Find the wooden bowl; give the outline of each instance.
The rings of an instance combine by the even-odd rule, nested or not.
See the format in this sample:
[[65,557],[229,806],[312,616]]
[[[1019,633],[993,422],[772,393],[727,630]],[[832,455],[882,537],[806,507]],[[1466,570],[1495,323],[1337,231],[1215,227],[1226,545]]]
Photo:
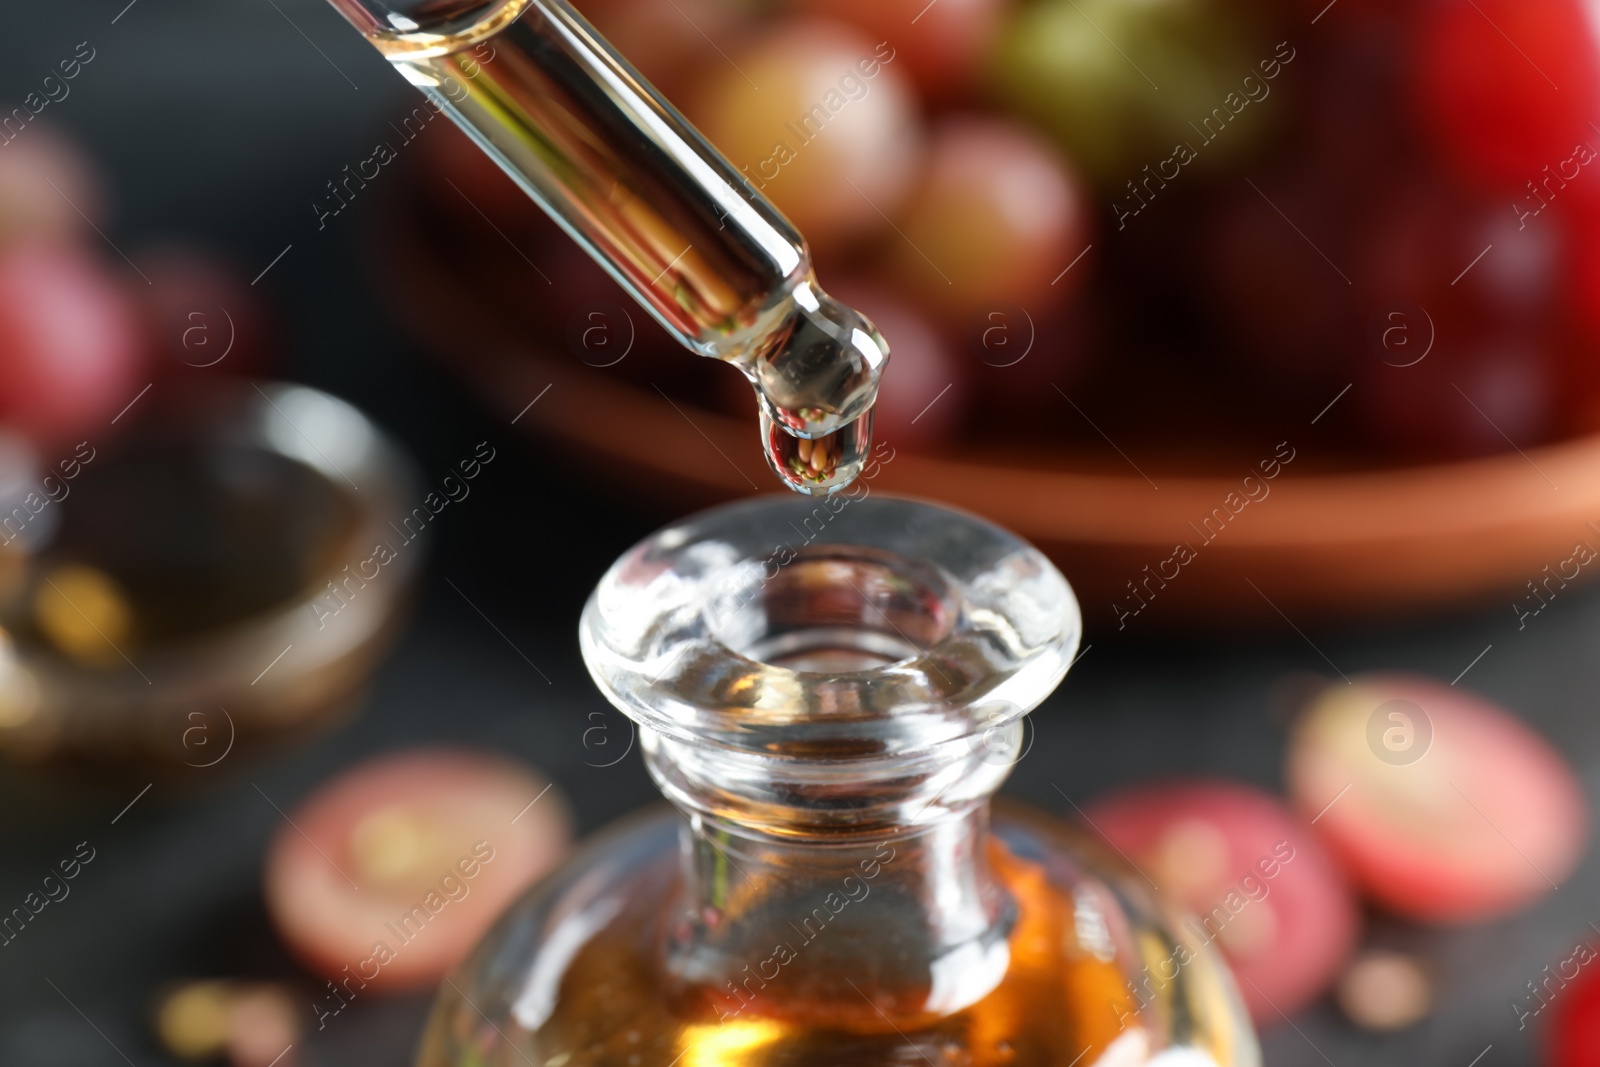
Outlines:
[[[1315,472],[1305,460],[1285,466],[1264,498],[1237,508],[1249,462],[1213,474],[1115,468],[1052,443],[1023,458],[939,458],[899,449],[869,482],[871,490],[916,496],[970,509],[1031,539],[1057,562],[1077,589],[1089,627],[1117,629],[1221,621],[1303,627],[1325,619],[1383,619],[1495,602],[1537,607],[1527,585],[1555,573],[1581,540],[1600,550],[1600,437],[1586,437],[1527,451],[1426,466]],[[567,351],[565,322],[537,337],[514,311],[528,286],[544,285],[525,262],[513,256],[465,256],[429,245],[423,227],[389,227],[379,239],[375,265],[401,321],[474,385],[486,403],[619,493],[656,503],[672,514],[754,493],[780,491],[760,454],[754,423],[618,379],[584,365]],[[1574,582],[1600,567],[1584,567]]]

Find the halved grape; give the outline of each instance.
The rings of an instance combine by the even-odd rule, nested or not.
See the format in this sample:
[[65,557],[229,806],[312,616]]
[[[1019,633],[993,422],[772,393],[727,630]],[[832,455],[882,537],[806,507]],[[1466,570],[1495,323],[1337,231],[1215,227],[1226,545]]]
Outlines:
[[463,750],[425,749],[380,756],[348,770],[297,805],[269,847],[264,874],[267,909],[286,944],[310,968],[351,993],[361,989],[429,988],[462,959],[510,900],[563,857],[570,833],[565,804],[546,781],[524,766],[500,756]]
[[1240,991],[1254,1019],[1263,1025],[1302,1008],[1329,987],[1354,944],[1358,930],[1357,910],[1344,878],[1311,830],[1277,798],[1247,786],[1223,781],[1196,781],[1136,787],[1096,802],[1087,812],[1090,823],[1139,866],[1146,876],[1194,915],[1190,929],[1201,941],[1217,941],[1239,979]]
[[1413,675],[1362,675],[1349,684],[1333,683],[1311,704],[1296,727],[1288,755],[1287,776],[1291,795],[1366,894],[1391,910],[1416,919],[1439,922],[1477,921],[1509,913],[1552,891],[1572,870],[1583,853],[1588,817],[1583,793],[1566,762],[1548,743],[1506,711],[1464,689]]

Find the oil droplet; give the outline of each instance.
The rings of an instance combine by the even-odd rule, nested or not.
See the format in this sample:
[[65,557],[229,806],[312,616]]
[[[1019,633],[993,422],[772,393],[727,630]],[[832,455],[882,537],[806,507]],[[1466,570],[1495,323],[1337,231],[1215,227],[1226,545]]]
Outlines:
[[861,471],[871,452],[872,409],[833,432],[815,437],[798,437],[774,422],[768,415],[766,405],[761,406],[761,429],[764,451],[770,467],[789,488],[810,496],[829,496],[849,486]]
[[871,449],[872,410],[882,375],[890,358],[888,345],[868,319],[806,282],[794,290],[795,312],[765,343],[760,354],[740,366],[757,392],[764,452],[772,469],[789,488],[810,496],[827,496],[849,486],[864,466]]

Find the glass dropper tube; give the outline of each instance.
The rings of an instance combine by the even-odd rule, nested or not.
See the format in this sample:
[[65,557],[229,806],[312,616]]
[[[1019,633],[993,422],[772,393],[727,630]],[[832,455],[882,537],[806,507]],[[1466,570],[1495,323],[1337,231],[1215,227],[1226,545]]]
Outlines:
[[737,365],[752,382],[759,401],[763,444],[769,463],[787,486],[812,495],[827,495],[850,484],[870,451],[871,411],[889,349],[871,323],[818,288],[807,243],[787,220],[564,0],[330,0],[438,110],[452,119],[687,349]]

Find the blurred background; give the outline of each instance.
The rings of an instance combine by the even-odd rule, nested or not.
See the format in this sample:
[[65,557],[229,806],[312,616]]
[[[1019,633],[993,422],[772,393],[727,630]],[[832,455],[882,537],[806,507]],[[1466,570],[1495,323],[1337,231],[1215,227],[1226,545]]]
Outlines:
[[[876,428],[891,450],[870,485],[969,507],[1037,542],[1057,560],[1083,600],[1086,646],[1063,687],[1037,712],[1007,793],[1108,835],[1200,915],[1228,909],[1225,937],[1271,1065],[1600,1063],[1600,871],[1588,846],[1600,740],[1594,708],[1600,604],[1586,586],[1600,549],[1599,262],[1600,38],[1581,0],[910,0],[595,0],[577,5],[809,236],[824,288],[868,313],[895,347]],[[435,984],[505,903],[581,837],[654,799],[630,726],[590,686],[574,638],[583,598],[617,554],[672,517],[777,486],[762,463],[749,388],[734,371],[684,354],[409,87],[323,0],[100,0],[17,10],[0,87],[0,964],[0,1063],[407,1064]],[[316,857],[411,899],[482,811],[517,813],[515,831],[436,941],[351,999],[329,992],[373,922]],[[1240,899],[1241,875],[1280,838],[1313,857]]]

